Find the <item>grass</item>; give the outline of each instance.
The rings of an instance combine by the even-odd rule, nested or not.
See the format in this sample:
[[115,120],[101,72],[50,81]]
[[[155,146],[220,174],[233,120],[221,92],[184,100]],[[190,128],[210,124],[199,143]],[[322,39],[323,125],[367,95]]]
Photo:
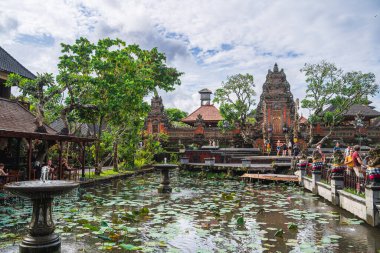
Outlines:
[[365,198],[365,193],[361,192],[357,193],[356,190],[357,189],[345,188],[343,190],[349,193],[353,194],[362,198]]
[[102,171],[100,175],[95,175],[95,171],[85,172],[85,177],[88,178],[96,179],[101,178],[105,178],[118,175],[125,174],[131,174],[135,172],[131,170],[127,170],[115,171],[111,169],[110,170],[106,170]]
[[331,184],[325,179],[321,179],[320,182],[321,182],[328,185]]

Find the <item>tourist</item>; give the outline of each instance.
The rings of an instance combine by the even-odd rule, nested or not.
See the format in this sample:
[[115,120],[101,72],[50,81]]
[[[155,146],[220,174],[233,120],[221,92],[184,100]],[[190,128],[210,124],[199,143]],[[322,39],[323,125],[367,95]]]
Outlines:
[[292,150],[292,143],[293,142],[289,141],[288,146],[288,155],[291,156]]
[[78,171],[70,166],[69,165],[66,158],[63,158],[62,161],[62,166],[64,173],[65,178],[69,179],[70,181],[72,174],[75,179],[77,172]]
[[318,143],[316,148],[316,152],[317,150],[320,154],[322,158],[323,164],[325,161],[325,154],[324,156],[323,152],[321,148],[321,144],[319,143]]
[[343,163],[347,166],[347,170],[346,170],[348,175],[350,175],[353,170],[354,166],[353,158],[352,157],[353,151],[354,150],[350,149],[349,153],[345,158],[345,162]]
[[7,179],[6,181],[6,177],[5,179],[4,176],[8,176],[8,172],[7,174],[4,170],[5,165],[2,163],[0,163],[0,184],[2,184],[6,183]]
[[281,148],[281,144],[280,140],[278,140],[276,146],[277,144],[276,148],[277,152],[277,156],[281,155],[280,154]]
[[282,156],[286,156],[287,155],[287,151],[288,149],[286,144],[285,141],[282,145],[282,151],[283,149],[282,154]]
[[298,156],[300,151],[300,147],[299,147],[298,143],[295,143],[293,147],[293,154],[296,158]]
[[338,150],[340,150],[340,143],[338,142],[336,142],[336,144],[333,149],[333,153],[334,153]]
[[269,142],[267,142],[266,146],[266,150],[268,154],[269,157],[271,150],[271,146]]
[[354,147],[354,153],[352,155],[352,159],[354,163],[354,170],[357,177],[360,177],[361,171],[361,166],[363,163],[360,157],[359,150],[360,152],[360,146],[356,145]]
[[347,148],[345,150],[345,156],[349,156],[350,155],[350,151],[353,149],[349,146],[347,146]]
[[5,165],[2,163],[0,163],[0,176],[6,176],[9,174],[4,171],[4,169]]

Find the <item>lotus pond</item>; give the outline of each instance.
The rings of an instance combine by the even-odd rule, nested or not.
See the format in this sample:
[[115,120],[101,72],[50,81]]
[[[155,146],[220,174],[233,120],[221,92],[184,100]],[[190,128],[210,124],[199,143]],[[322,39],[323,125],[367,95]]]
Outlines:
[[[380,229],[370,227],[350,214],[329,204],[296,186],[280,184],[246,184],[237,180],[216,178],[212,175],[173,171],[171,183],[174,189],[172,194],[157,194],[160,178],[159,174],[153,173],[123,180],[119,180],[89,188],[81,188],[76,192],[62,198],[56,199],[54,203],[54,216],[56,223],[56,232],[61,234],[62,244],[62,252],[279,252],[376,252],[380,247]],[[26,231],[26,226],[30,219],[31,207],[27,200],[15,199],[1,204],[0,209],[0,252],[18,252],[18,244]]]

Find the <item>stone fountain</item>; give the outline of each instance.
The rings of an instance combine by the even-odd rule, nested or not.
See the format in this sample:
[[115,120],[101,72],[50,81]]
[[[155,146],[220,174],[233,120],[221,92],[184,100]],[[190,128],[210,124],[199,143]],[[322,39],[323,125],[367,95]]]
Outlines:
[[66,194],[79,186],[79,184],[75,182],[57,180],[52,181],[25,181],[8,183],[4,187],[6,190],[15,195],[31,199],[33,205],[32,218],[28,228],[29,232],[23,239],[23,240],[19,247],[19,253],[57,253],[61,252],[61,241],[59,235],[54,233],[55,227],[52,217],[52,202],[54,197]]
[[169,172],[170,170],[178,167],[178,165],[174,164],[167,164],[165,158],[165,163],[163,164],[157,164],[153,167],[156,167],[154,168],[160,170],[161,174],[161,182],[159,187],[158,188],[158,192],[161,193],[170,193],[172,192],[172,188],[170,185],[170,179]]

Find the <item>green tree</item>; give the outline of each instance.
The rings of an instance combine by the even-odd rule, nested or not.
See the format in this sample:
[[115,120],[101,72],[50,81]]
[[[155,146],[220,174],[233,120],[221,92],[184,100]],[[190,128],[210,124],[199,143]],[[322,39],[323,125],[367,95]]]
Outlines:
[[329,134],[317,143],[322,143],[328,139],[333,131],[334,127],[342,121],[344,115],[353,104],[368,104],[368,97],[373,96],[379,92],[379,87],[375,82],[375,75],[372,73],[363,73],[359,71],[345,72],[334,64],[322,60],[319,64],[305,64],[300,71],[304,73],[306,78],[307,88],[305,97],[301,102],[301,107],[309,109],[310,113],[309,119],[310,127],[310,134],[309,147],[313,142],[312,132],[313,126],[317,123],[322,123],[329,127]]
[[[59,69],[59,82],[68,89],[67,110],[63,113],[62,118],[67,121],[67,114],[75,112],[84,120],[92,122],[98,126],[102,126],[106,123],[108,127],[114,134],[114,152],[118,152],[117,145],[120,141],[121,132],[131,131],[131,124],[125,123],[132,118],[141,120],[146,113],[147,107],[144,103],[143,98],[157,89],[168,91],[173,90],[175,85],[181,84],[179,78],[182,73],[178,72],[175,68],[168,67],[165,63],[166,59],[164,54],[158,52],[156,48],[149,50],[140,49],[138,45],[127,45],[121,40],[108,38],[100,40],[95,44],[84,38],[80,38],[72,45],[62,44],[63,54],[60,58]],[[96,137],[99,141],[95,144],[96,164],[96,173],[100,174],[102,165],[99,153],[104,127],[97,127]]]
[[176,122],[180,122],[181,120],[182,119],[188,116],[188,113],[177,108],[166,108],[165,111],[168,117],[171,122],[175,121]]
[[[6,83],[7,86],[17,86],[21,92],[23,97],[27,99],[27,101],[31,103],[31,108],[36,116],[36,132],[46,133],[47,131],[43,124],[51,121],[57,113],[57,106],[62,97],[63,89],[55,83],[53,75],[48,73],[38,74],[35,79],[31,80],[12,73],[10,74]],[[46,141],[42,141],[37,147],[37,153],[36,160],[42,163],[45,159],[50,144]]]
[[164,152],[164,150],[162,146],[162,143],[167,141],[169,137],[165,134],[161,133],[157,134],[148,134],[145,139],[143,145],[138,151],[137,150],[135,163],[137,167],[140,167],[146,164],[151,164],[153,161],[155,155]]
[[36,78],[32,80],[22,77],[17,74],[11,73],[8,78],[6,85],[9,86],[17,86],[21,92],[23,97],[26,97],[31,104],[32,108],[36,115],[37,132],[47,132],[43,124],[46,121],[50,122],[53,117],[54,112],[53,108],[59,102],[62,97],[63,89],[55,83],[53,74],[48,73],[38,74]]
[[[252,143],[252,126],[255,122],[253,116],[253,106],[255,105],[255,101],[254,97],[256,94],[254,90],[255,85],[253,76],[247,73],[246,75],[238,74],[227,77],[227,81],[222,83],[222,88],[217,89],[215,93],[214,102],[220,104],[220,111],[224,119],[226,123],[227,121],[229,126],[239,128],[241,134],[245,142]],[[223,125],[223,122],[219,123]]]

